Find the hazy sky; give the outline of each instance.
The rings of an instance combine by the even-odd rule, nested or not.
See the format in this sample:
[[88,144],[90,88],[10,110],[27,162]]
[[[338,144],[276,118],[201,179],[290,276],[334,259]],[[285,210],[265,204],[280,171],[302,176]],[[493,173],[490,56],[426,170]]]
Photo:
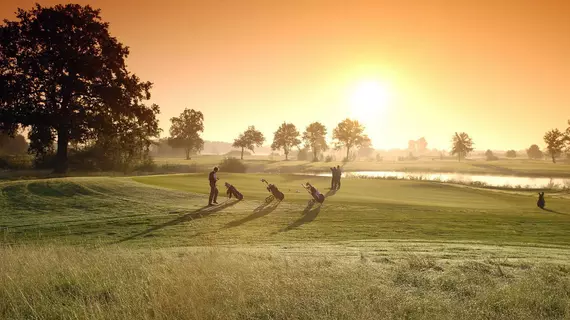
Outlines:
[[[311,122],[320,121],[328,127],[331,137],[333,127],[348,115],[364,122],[376,148],[407,148],[407,140],[425,137],[431,147],[448,149],[453,131],[464,131],[471,135],[478,149],[522,149],[534,142],[542,146],[544,132],[554,127],[565,128],[570,115],[570,0],[484,0],[300,1],[287,0],[233,1],[214,0],[204,1],[140,1],[94,0],[75,2],[101,8],[103,19],[111,24],[111,33],[131,48],[128,67],[143,79],[154,82],[153,101],[161,106],[160,125],[168,136],[169,119],[179,114],[186,107],[202,111],[205,116],[205,140],[231,141],[250,124],[264,132],[270,144],[274,132],[283,121],[292,122],[302,131]],[[65,1],[46,1],[2,0],[0,4],[0,17],[12,19],[16,7],[31,8],[34,2],[50,5]]]

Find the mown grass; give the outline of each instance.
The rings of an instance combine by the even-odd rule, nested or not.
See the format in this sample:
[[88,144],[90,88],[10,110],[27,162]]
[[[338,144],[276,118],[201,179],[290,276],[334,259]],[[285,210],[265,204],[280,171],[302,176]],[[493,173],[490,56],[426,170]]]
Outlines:
[[354,260],[313,252],[311,256],[282,255],[272,249],[235,250],[221,249],[127,250],[123,248],[83,249],[76,247],[25,247],[0,248],[0,319],[296,319],[565,319],[570,313],[570,268],[567,263],[487,259],[455,260],[419,253],[400,252],[396,255],[362,254]]
[[[547,206],[551,212],[537,209],[534,193],[495,191],[419,181],[403,181],[344,179],[341,191],[330,195],[323,205],[308,205],[309,196],[299,185],[309,179],[325,194],[329,179],[291,175],[264,175],[270,182],[275,183],[285,192],[286,198],[282,203],[265,204],[264,198],[269,195],[260,181],[261,175],[220,174],[221,182],[228,181],[236,185],[247,199],[241,202],[230,200],[217,207],[207,208],[207,176],[202,174],[125,178],[71,178],[19,181],[0,183],[2,194],[0,198],[0,239],[7,243],[38,242],[93,243],[102,244],[118,242],[131,245],[165,246],[275,243],[314,241],[336,241],[370,239],[464,240],[497,243],[570,244],[570,208],[566,193],[547,194]],[[224,201],[223,186],[219,200]]]
[[[334,165],[341,165],[344,171],[396,171],[419,172],[447,172],[477,174],[484,174],[547,177],[570,177],[570,163],[553,163],[547,160],[509,159],[502,159],[498,161],[487,161],[483,159],[468,160],[460,162],[455,160],[423,159],[412,161],[396,161],[392,160],[380,161],[355,161],[346,163],[334,162],[324,162],[269,160],[268,156],[255,156],[245,156],[243,162],[248,168],[248,172],[294,173],[311,172],[329,172],[329,168]],[[178,158],[156,158],[155,161],[158,166],[185,166],[192,172],[209,170],[220,163],[224,157],[212,155],[195,156],[190,160]]]

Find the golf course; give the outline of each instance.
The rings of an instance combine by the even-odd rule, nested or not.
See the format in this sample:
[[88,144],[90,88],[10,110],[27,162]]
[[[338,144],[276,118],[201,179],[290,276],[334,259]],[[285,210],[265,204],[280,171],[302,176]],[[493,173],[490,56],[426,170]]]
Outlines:
[[[474,188],[470,186],[434,182],[372,179],[343,179],[340,191],[329,191],[330,178],[287,174],[233,174],[220,172],[219,206],[207,207],[207,173],[139,176],[135,177],[73,177],[0,181],[0,222],[2,245],[0,252],[0,316],[4,319],[42,318],[169,319],[323,319],[327,318],[466,319],[564,319],[570,315],[570,195],[565,191],[547,191],[545,211],[536,207],[536,191]],[[328,197],[322,205],[309,203],[310,195],[300,186],[308,180]],[[285,193],[285,201],[264,202],[269,193],[261,181],[264,177]],[[225,199],[224,181],[232,182],[246,198],[242,201]]]

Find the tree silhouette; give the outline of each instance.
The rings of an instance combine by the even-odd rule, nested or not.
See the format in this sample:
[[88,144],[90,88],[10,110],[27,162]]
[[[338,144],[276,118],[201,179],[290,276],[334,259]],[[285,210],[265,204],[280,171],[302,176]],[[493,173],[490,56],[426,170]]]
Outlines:
[[325,126],[319,122],[315,122],[307,126],[302,138],[306,146],[310,147],[313,154],[313,161],[318,161],[318,157],[321,152],[328,150],[328,146],[325,139],[327,132],[327,130]]
[[256,130],[254,126],[249,126],[247,130],[241,134],[240,134],[238,138],[234,140],[233,147],[237,148],[241,148],[241,160],[243,160],[244,148],[254,152],[255,146],[260,147],[264,144],[265,138],[261,132]]
[[544,155],[543,156],[543,152],[540,149],[536,144],[533,144],[526,150],[528,158],[531,159],[542,159]]
[[288,155],[292,147],[297,146],[302,142],[298,138],[300,134],[297,130],[294,124],[286,123],[284,122],[278,129],[274,134],[274,139],[271,147],[273,151],[283,149],[285,156],[288,161]]
[[0,108],[0,129],[12,135],[20,127],[29,127],[30,151],[38,156],[44,155],[52,149],[53,143],[57,140],[57,149],[55,171],[60,173],[68,170],[68,145],[72,142],[82,143],[102,135],[141,134],[137,137],[146,146],[150,145],[150,137],[158,136],[159,130],[156,116],[159,112],[158,105],[146,106],[142,101],[150,99],[151,82],[143,82],[126,68],[125,60],[129,53],[129,49],[109,34],[109,25],[101,20],[100,11],[87,6],[72,4],[43,7],[38,4],[29,11],[18,9],[16,21],[6,21],[0,28]]
[[203,122],[204,118],[202,112],[185,108],[185,110],[181,113],[179,117],[174,117],[170,119],[171,123],[170,133],[171,137],[168,141],[169,145],[174,148],[182,148],[185,150],[186,158],[188,161],[192,152],[198,152],[202,150],[204,146],[204,142],[199,133],[204,131],[204,127]]
[[510,150],[506,152],[506,157],[509,158],[516,158],[517,156],[517,154],[515,150]]
[[467,133],[463,132],[459,133],[456,132],[452,140],[452,146],[451,155],[458,155],[458,160],[461,161],[461,159],[466,157],[469,153],[473,151],[473,144],[472,140]]
[[338,125],[333,131],[333,139],[338,140],[335,143],[335,149],[339,151],[342,147],[347,149],[346,161],[349,161],[350,155],[350,150],[355,147],[357,148],[362,146],[364,143],[371,142],[367,135],[364,134],[364,127],[356,120],[352,120],[347,118],[340,123]]
[[566,141],[566,136],[562,132],[557,129],[553,129],[544,134],[544,140],[547,146],[548,153],[552,159],[553,163],[556,163],[556,158],[561,154],[564,149]]

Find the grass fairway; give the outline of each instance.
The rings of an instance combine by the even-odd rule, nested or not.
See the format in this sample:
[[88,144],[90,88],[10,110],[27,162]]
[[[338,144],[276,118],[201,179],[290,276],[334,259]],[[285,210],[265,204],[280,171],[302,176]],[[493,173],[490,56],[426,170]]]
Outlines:
[[[0,182],[0,319],[40,318],[169,319],[386,319],[564,319],[570,317],[570,200],[567,193],[547,194],[547,212],[536,208],[535,193],[500,191],[418,181],[344,179],[340,192],[329,194],[323,206],[308,206],[309,195],[299,186],[308,179],[323,192],[328,192],[329,179],[291,175],[220,174],[220,206],[207,209],[207,174],[151,176],[128,178],[69,178]],[[278,186],[287,195],[284,202],[265,205],[263,200],[268,194],[260,180],[262,176]],[[243,202],[225,201],[223,181],[232,182],[247,197]]]
[[[487,161],[483,159],[471,159],[459,162],[455,160],[445,160],[426,158],[414,161],[397,161],[393,160],[377,161],[356,161],[343,164],[339,162],[325,162],[269,160],[267,156],[254,156],[245,156],[243,162],[247,167],[249,172],[294,173],[311,172],[330,172],[329,168],[334,165],[341,165],[344,172],[357,171],[393,171],[416,172],[448,172],[472,174],[503,175],[538,177],[570,177],[570,163],[566,162],[553,163],[547,160],[513,159],[501,159],[497,161]],[[186,166],[198,171],[206,171],[217,165],[223,160],[224,156],[206,155],[200,155],[188,160],[177,158],[157,158],[153,160],[160,166]]]

